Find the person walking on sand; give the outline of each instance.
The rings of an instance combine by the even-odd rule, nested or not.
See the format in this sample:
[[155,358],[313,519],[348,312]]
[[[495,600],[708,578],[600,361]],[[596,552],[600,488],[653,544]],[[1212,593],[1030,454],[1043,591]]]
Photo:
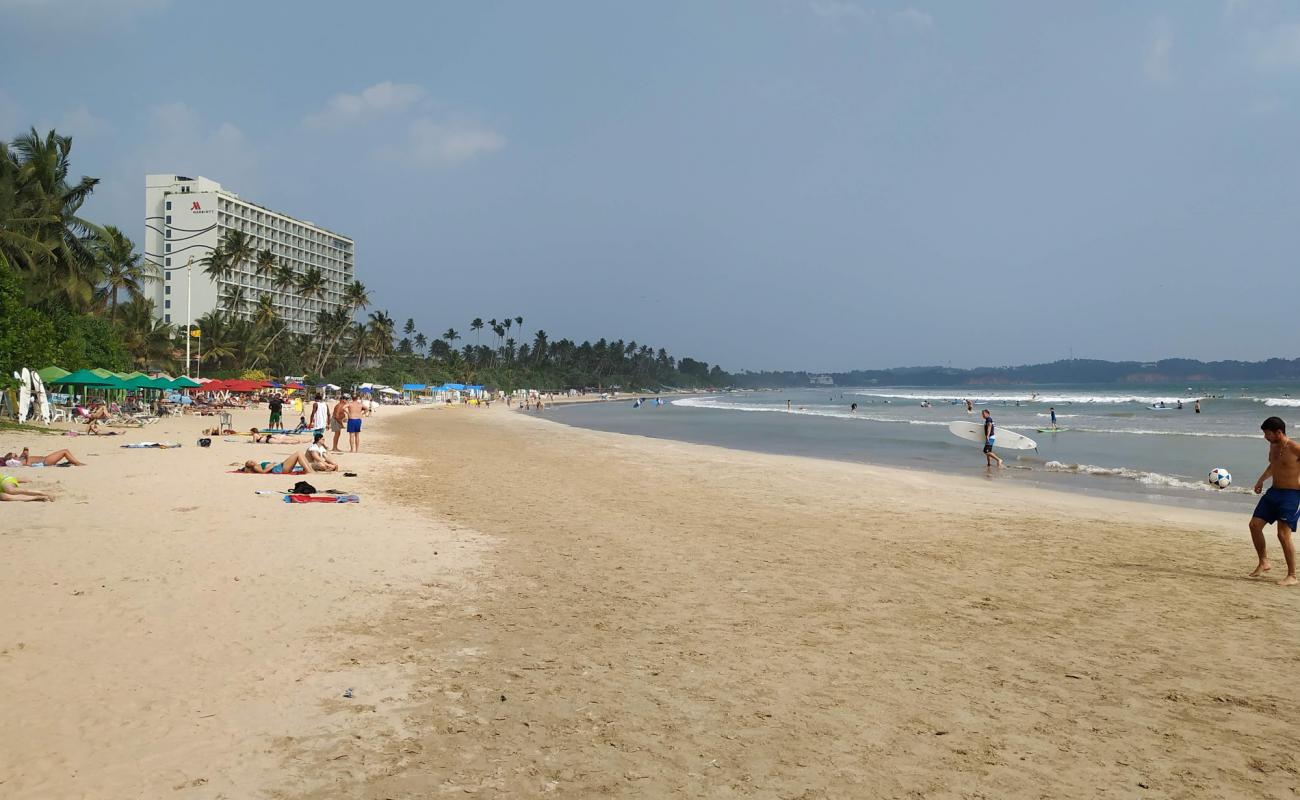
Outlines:
[[333,438],[330,450],[336,453],[343,452],[339,447],[339,441],[345,426],[348,416],[347,405],[350,398],[350,394],[343,394],[332,410],[330,421],[330,429],[333,434]]
[[1266,553],[1266,543],[1263,530],[1266,525],[1277,522],[1277,534],[1287,566],[1287,575],[1276,582],[1283,587],[1297,584],[1295,557],[1292,535],[1300,518],[1300,443],[1287,438],[1284,420],[1274,416],[1265,420],[1261,426],[1265,440],[1269,442],[1268,466],[1254,485],[1254,493],[1261,494],[1265,480],[1271,478],[1271,486],[1262,496],[1254,511],[1249,523],[1249,528],[1258,559],[1257,567],[1250,573],[1250,577],[1259,577],[1271,569]]
[[359,399],[353,398],[347,404],[347,428],[349,443],[349,452],[355,453],[360,451],[360,435],[364,410],[363,406]]
[[1003,467],[1003,460],[994,451],[996,432],[996,428],[993,418],[987,408],[982,411],[985,443],[983,448],[983,452],[986,456],[987,466],[992,467],[995,459],[999,467]]

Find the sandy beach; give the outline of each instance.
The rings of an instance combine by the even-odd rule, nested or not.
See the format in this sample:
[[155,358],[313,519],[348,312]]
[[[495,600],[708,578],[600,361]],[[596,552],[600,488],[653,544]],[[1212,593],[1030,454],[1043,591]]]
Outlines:
[[[204,419],[169,420],[117,440],[176,439],[180,450],[119,450],[120,441],[0,434],[0,446],[71,447],[90,467],[23,471],[60,494],[56,504],[6,504],[0,685],[10,712],[0,749],[0,794],[7,797],[406,798],[469,794],[505,797],[1293,797],[1300,782],[1289,698],[1300,594],[1242,576],[1254,565],[1243,517],[1081,497],[998,482],[738,451],[575,429],[497,405],[490,409],[386,409],[366,424],[366,453],[341,458],[360,478],[318,476],[317,487],[356,490],[362,504],[292,506],[253,490],[287,488],[285,479],[224,474],[258,446],[223,442],[193,447]],[[236,428],[262,421],[246,411]]]

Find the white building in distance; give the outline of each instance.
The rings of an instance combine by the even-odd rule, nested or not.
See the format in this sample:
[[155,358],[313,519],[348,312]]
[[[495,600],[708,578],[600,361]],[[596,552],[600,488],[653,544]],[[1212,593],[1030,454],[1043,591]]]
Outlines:
[[[245,301],[238,315],[249,319],[261,294],[270,295],[278,314],[294,333],[312,333],[318,312],[341,306],[343,290],[355,277],[353,239],[245,200],[208,178],[168,175],[146,175],[144,252],[147,260],[161,268],[163,280],[148,285],[158,316],[165,322],[182,325],[220,307],[221,296],[235,287],[243,287]],[[243,231],[255,251],[271,250],[278,264],[289,265],[298,275],[315,266],[321,270],[328,284],[322,298],[302,299],[295,290],[279,291],[271,277],[256,274],[253,260],[239,265],[218,282],[205,275],[203,260],[231,230]],[[192,264],[189,292],[193,306],[187,309],[187,264]]]

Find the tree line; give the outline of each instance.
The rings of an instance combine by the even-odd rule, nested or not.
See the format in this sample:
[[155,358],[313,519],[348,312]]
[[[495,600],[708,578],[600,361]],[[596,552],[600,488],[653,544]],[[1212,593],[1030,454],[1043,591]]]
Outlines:
[[[50,130],[45,136],[34,129],[0,145],[0,374],[6,381],[14,369],[57,364],[63,368],[156,369],[177,374],[199,370],[203,376],[296,375],[346,385],[372,380],[386,384],[460,382],[510,388],[531,387],[554,389],[619,386],[639,389],[725,385],[728,376],[718,367],[632,341],[599,339],[596,343],[553,338],[544,330],[527,331],[521,314],[468,321],[468,337],[452,327],[433,337],[420,330],[412,318],[399,331],[387,310],[372,310],[372,293],[358,280],[344,288],[342,305],[316,313],[311,333],[294,333],[269,292],[244,283],[241,276],[250,273],[267,279],[277,291],[301,304],[325,295],[327,281],[319,268],[294,268],[268,249],[256,250],[247,235],[232,229],[197,263],[206,276],[224,285],[216,309],[192,321],[200,336],[193,340],[184,326],[163,322],[146,290],[161,278],[161,268],[142,255],[122,230],[85,219],[80,210],[99,182],[96,177],[71,178],[72,138]],[[186,340],[192,341],[194,362],[185,364]]]

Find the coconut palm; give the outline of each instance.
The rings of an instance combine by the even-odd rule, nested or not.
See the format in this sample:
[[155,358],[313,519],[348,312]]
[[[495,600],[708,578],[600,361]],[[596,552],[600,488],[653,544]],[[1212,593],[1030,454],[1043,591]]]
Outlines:
[[403,332],[405,336],[409,337],[414,334],[416,326],[413,318],[408,318],[403,328]]
[[417,350],[423,355],[427,344],[427,337],[422,333],[416,332],[414,339],[414,343]]
[[340,309],[343,313],[340,323],[334,327],[334,336],[330,341],[328,347],[321,352],[315,370],[318,374],[323,372],[325,366],[342,336],[348,331],[348,322],[355,313],[368,307],[371,303],[371,297],[368,289],[359,281],[355,280],[345,286],[342,295],[343,304]]
[[97,262],[102,272],[103,285],[100,290],[100,294],[110,307],[110,318],[116,320],[120,292],[125,291],[131,300],[143,298],[143,284],[157,280],[157,266],[144,262],[141,255],[134,252],[134,244],[117,228],[110,225],[104,227],[102,235],[96,238],[93,246]]
[[43,138],[34,128],[14,139],[5,152],[5,190],[14,192],[13,197],[5,202],[0,228],[5,234],[1,240],[6,259],[24,274],[29,294],[34,300],[52,299],[66,303],[75,310],[84,310],[92,303],[98,276],[92,242],[101,230],[77,214],[99,180],[83,176],[76,184],[69,184],[71,137],[61,136],[51,129]]
[[449,345],[453,345],[455,341],[461,338],[460,334],[453,328],[449,328],[446,332],[443,333],[441,338],[446,340]]
[[[229,263],[229,273],[233,274],[235,283],[240,286],[244,286],[242,277],[247,268],[249,262],[256,258],[256,250],[250,238],[242,231],[232,229],[227,231],[224,241],[224,249]],[[242,307],[237,309],[241,315],[245,312]],[[240,297],[246,297],[248,293],[242,292]]]
[[223,293],[220,298],[220,303],[225,311],[230,317],[234,318],[241,314],[246,299],[244,287],[237,284],[229,284],[224,287]]
[[476,336],[476,348],[480,342],[480,337],[479,335],[484,326],[484,321],[480,318],[475,318],[470,325],[471,330],[475,332]]

